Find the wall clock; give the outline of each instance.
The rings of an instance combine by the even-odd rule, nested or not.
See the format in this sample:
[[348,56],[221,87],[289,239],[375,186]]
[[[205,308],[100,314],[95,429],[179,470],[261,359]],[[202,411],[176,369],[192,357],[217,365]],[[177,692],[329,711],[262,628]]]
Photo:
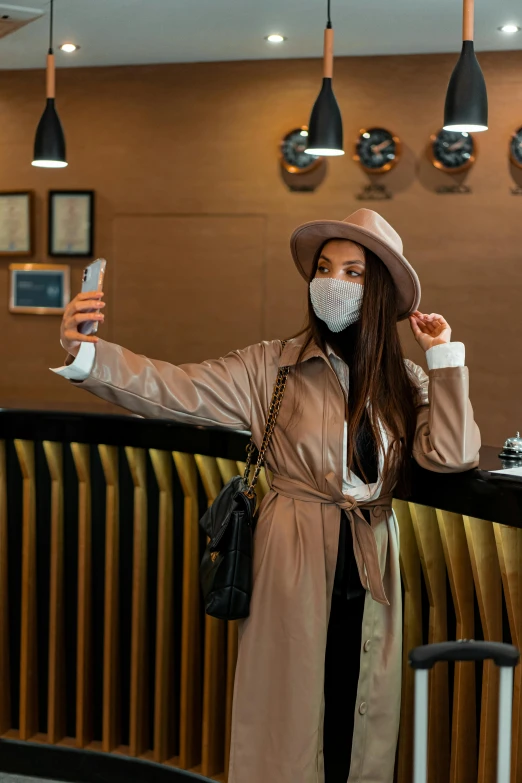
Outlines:
[[369,129],[362,129],[356,141],[354,159],[368,174],[380,174],[391,170],[399,162],[401,151],[401,142],[399,138],[386,129],[374,127]]
[[447,173],[454,174],[464,172],[474,164],[477,154],[476,142],[470,133],[462,132],[441,130],[431,136],[427,151],[428,157],[433,166]]
[[318,167],[321,163],[323,159],[322,157],[305,153],[307,144],[308,131],[306,125],[292,130],[286,134],[281,143],[281,150],[280,161],[281,165],[288,173],[293,174],[309,173]]
[[514,133],[511,139],[510,144],[510,159],[513,164],[518,168],[522,168],[522,126]]

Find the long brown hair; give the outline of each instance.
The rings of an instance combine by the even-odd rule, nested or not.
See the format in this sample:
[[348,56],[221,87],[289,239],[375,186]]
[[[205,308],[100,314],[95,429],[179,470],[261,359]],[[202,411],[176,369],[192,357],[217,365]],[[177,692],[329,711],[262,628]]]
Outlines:
[[[351,471],[355,466],[366,480],[358,448],[358,437],[364,426],[369,427],[378,454],[384,452],[384,447],[381,426],[387,431],[390,442],[384,457],[383,478],[385,489],[396,484],[403,491],[408,492],[410,484],[410,463],[416,424],[416,388],[406,367],[397,329],[398,304],[396,288],[388,269],[378,257],[366,248],[362,248],[365,256],[366,268],[361,316],[357,324],[337,334],[331,332],[325,323],[317,317],[308,296],[308,322],[306,330],[309,334],[298,361],[309,343],[314,340],[324,352],[327,343],[350,367],[347,465]],[[324,244],[317,252],[310,282],[314,277]],[[396,467],[390,476],[392,454]]]

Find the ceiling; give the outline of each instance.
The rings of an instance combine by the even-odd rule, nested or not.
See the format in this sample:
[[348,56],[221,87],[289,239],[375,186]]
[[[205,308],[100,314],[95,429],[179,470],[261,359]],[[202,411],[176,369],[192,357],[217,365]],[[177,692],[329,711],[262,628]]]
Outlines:
[[[55,45],[72,40],[82,48],[71,56],[58,51],[57,59],[59,67],[119,65],[154,63],[317,57],[321,55],[326,0],[55,0]],[[455,52],[460,48],[461,24],[461,3],[457,0],[364,0],[357,2],[332,0],[332,16],[336,33],[336,55],[357,55]],[[44,66],[47,42],[49,0],[10,0],[8,5],[43,10],[46,14],[14,33],[0,40],[0,69],[40,68]],[[522,27],[522,3],[518,0],[480,0],[476,7],[476,43],[479,50],[522,49],[522,32],[512,35],[501,34],[497,28],[503,23],[517,23]],[[263,37],[271,32],[280,32],[288,38],[282,45],[269,45]]]

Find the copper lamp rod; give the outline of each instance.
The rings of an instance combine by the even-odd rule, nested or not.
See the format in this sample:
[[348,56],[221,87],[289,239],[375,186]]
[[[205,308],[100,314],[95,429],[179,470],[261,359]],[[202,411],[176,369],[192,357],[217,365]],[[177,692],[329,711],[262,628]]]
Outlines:
[[49,53],[47,56],[47,98],[55,98],[55,61],[54,54]]
[[463,41],[474,41],[474,0],[464,0],[463,5]]
[[324,78],[332,78],[333,74],[334,41],[334,33],[333,28],[326,28],[324,36]]

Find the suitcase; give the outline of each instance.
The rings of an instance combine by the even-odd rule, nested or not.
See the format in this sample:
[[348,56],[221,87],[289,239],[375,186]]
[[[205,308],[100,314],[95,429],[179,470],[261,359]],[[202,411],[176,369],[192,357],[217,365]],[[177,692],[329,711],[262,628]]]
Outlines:
[[409,662],[415,673],[414,704],[414,766],[413,783],[427,783],[428,731],[428,683],[429,671],[438,661],[478,661],[493,660],[500,669],[497,776],[497,783],[510,783],[511,751],[511,734],[514,668],[519,662],[520,654],[517,648],[511,645],[494,642],[478,642],[471,640],[461,640],[454,642],[447,642],[416,647],[409,654]]

